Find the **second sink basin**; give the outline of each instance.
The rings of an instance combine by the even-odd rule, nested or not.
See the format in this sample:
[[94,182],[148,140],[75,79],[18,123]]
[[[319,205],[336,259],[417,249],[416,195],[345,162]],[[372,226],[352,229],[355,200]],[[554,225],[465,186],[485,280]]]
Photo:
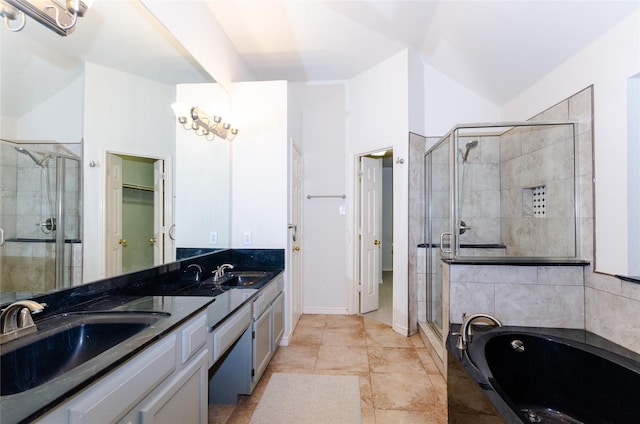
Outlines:
[[43,320],[43,329],[3,345],[0,360],[0,395],[5,396],[23,392],[45,383],[84,363],[143,330],[169,315],[165,313],[107,311],[101,312],[64,314]]
[[237,272],[229,272],[227,275],[228,279],[222,282],[221,285],[224,287],[238,287],[249,288],[258,284],[262,283],[264,278],[269,274],[268,272],[256,271],[239,271]]

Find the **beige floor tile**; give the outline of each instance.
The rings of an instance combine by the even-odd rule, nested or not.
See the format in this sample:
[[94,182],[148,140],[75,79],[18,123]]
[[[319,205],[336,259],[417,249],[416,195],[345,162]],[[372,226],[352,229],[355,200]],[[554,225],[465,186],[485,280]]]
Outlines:
[[270,365],[277,366],[280,371],[284,369],[306,369],[313,370],[318,356],[319,346],[313,345],[293,345],[291,346],[279,347],[276,351],[271,361]]
[[422,339],[418,333],[415,334],[411,336],[410,335],[410,340],[411,340],[415,348],[425,348],[425,345]]
[[322,342],[324,327],[312,327],[310,326],[306,327],[304,326],[296,328],[296,329],[289,343],[289,346],[300,345],[318,345]]
[[374,405],[374,409],[391,409],[421,411],[432,409],[439,399],[438,393],[429,380],[425,375],[415,374],[383,373],[371,373],[371,377]]
[[441,376],[440,372],[436,365],[427,348],[417,348],[416,351],[422,363],[427,374]]
[[325,326],[326,319],[327,315],[321,314],[305,314],[300,317],[296,326],[296,331],[301,327],[314,327],[316,328]]
[[364,328],[354,328],[342,327],[332,328],[328,327],[324,329],[322,336],[322,345],[345,346],[355,346],[366,347],[366,341]]
[[375,419],[376,424],[446,424],[446,416],[443,418],[441,414],[427,411],[414,411],[392,410],[385,410],[375,409]]
[[392,347],[414,348],[414,346],[410,339],[395,332],[388,326],[384,327],[366,325],[365,329],[367,345],[369,347],[375,346]]
[[369,362],[371,372],[382,373],[410,373],[421,374],[426,377],[426,372],[418,355],[415,348],[402,348],[373,346],[367,349],[368,352]]
[[356,371],[369,371],[368,357],[366,348],[355,346],[335,346],[321,345],[318,352],[318,358],[316,362],[316,370],[331,370]]
[[208,424],[225,424],[236,408],[236,405],[216,404],[210,404],[208,408]]
[[251,396],[239,396],[238,405],[210,405],[209,424],[248,424],[272,374],[276,372],[311,374],[358,375],[360,383],[362,424],[400,424],[404,423],[447,424],[446,383],[438,371],[431,357],[419,338],[402,336],[394,332],[389,325],[359,316],[313,315],[302,315],[289,346],[279,347],[263,376]]
[[363,320],[362,316],[356,315],[327,315],[325,327],[328,328],[347,328],[356,329],[363,328]]

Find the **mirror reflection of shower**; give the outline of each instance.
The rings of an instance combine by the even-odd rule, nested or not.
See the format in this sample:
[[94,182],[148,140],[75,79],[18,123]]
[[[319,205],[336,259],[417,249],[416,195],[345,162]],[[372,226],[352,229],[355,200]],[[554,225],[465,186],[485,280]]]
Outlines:
[[459,228],[459,234],[464,234],[466,231],[472,229],[465,222],[462,218],[463,218],[463,206],[464,202],[463,198],[464,189],[464,185],[465,165],[468,159],[470,151],[474,148],[478,146],[478,139],[467,142],[464,148],[465,149],[459,148],[458,151],[461,162],[460,163],[461,170],[460,171],[460,187],[458,191],[460,198],[458,203],[459,205],[459,219],[460,223]]
[[50,182],[49,167],[47,166],[49,159],[54,157],[50,154],[45,154],[39,159],[36,154],[22,147],[16,147],[15,149],[19,152],[31,158],[36,165],[40,168],[42,190],[45,198],[45,202],[41,202],[40,215],[40,221],[36,225],[40,227],[41,231],[46,234],[51,234],[56,228],[56,223],[53,206],[51,198]]

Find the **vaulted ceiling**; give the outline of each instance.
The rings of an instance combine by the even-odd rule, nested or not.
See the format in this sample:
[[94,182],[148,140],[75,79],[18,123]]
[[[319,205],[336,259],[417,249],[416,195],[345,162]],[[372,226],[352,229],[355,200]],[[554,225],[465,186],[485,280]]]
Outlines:
[[[414,49],[426,63],[500,107],[639,7],[639,1],[443,1],[360,1],[272,0],[250,1],[203,0],[257,80],[321,81],[349,79],[406,48]],[[18,116],[29,108],[29,96],[51,95],[65,77],[69,83],[69,71],[80,68],[85,60],[168,83],[212,81],[209,77],[137,0],[96,0],[87,15],[80,19],[75,33],[67,37],[59,37],[29,19],[23,32],[12,33],[5,28],[0,29],[2,114]],[[191,0],[162,0],[181,2],[188,8]],[[210,54],[217,54],[212,44]]]
[[501,105],[535,82],[637,8],[640,2],[632,1],[446,1],[230,1],[209,0],[208,5],[238,52],[259,80],[282,79],[293,81],[348,79],[406,48],[419,52],[425,62],[497,105]]

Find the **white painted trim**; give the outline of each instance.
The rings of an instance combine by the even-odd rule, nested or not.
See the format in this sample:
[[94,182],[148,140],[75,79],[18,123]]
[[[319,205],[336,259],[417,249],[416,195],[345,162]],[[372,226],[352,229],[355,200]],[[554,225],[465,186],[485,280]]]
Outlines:
[[303,307],[303,314],[315,314],[338,315],[349,315],[348,308],[335,308],[313,307]]

